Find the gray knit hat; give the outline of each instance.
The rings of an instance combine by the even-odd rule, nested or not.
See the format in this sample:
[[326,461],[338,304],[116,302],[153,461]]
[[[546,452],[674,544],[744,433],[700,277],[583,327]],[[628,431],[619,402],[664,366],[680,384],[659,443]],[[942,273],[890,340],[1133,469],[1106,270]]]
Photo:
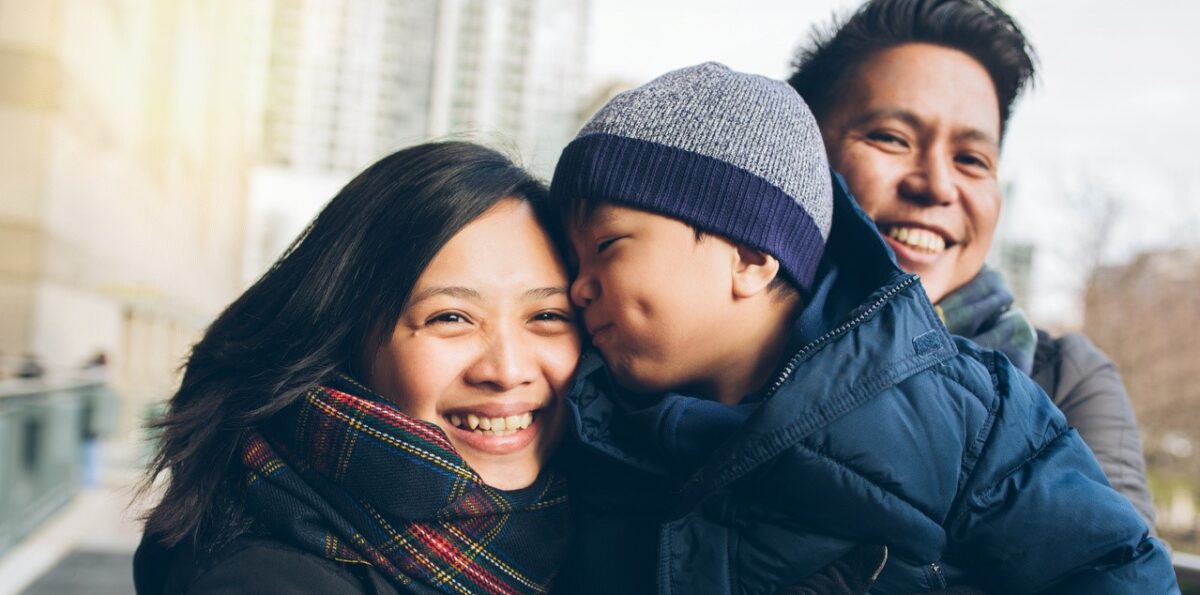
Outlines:
[[563,151],[550,190],[558,201],[608,201],[663,214],[775,256],[789,276],[806,292],[810,287],[832,225],[832,178],[816,119],[799,95],[784,82],[731,70],[723,65],[711,62],[670,72],[640,87],[619,94],[601,108]]

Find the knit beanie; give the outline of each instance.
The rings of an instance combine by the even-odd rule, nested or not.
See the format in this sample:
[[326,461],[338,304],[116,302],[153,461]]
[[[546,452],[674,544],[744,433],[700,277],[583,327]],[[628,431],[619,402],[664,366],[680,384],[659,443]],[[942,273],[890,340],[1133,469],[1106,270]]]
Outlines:
[[809,291],[830,230],[833,210],[831,174],[816,120],[802,98],[784,82],[732,70],[721,64],[711,62],[670,72],[642,86],[616,95],[590,119],[561,155],[550,188],[555,201],[605,201],[669,216],[730,240],[771,254],[802,291]]

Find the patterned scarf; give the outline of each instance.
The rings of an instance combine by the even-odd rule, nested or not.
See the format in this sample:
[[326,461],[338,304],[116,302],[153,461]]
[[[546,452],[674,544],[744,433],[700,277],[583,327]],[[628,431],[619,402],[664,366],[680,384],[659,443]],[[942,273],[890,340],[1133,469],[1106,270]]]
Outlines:
[[321,557],[349,564],[370,564],[387,576],[404,593],[516,594],[547,593],[566,547],[569,522],[564,481],[547,470],[529,488],[508,492],[487,486],[456,452],[442,430],[433,424],[405,416],[381,397],[345,377],[337,377],[326,386],[315,388],[259,432],[252,432],[241,453],[246,476],[246,509],[273,535]]
[[953,334],[965,337],[984,347],[1004,353],[1015,366],[1027,374],[1031,372],[1036,346],[1036,331],[1021,309],[1013,304],[1014,298],[999,274],[984,266],[979,274],[966,284],[943,298],[937,305],[937,310],[948,330]]

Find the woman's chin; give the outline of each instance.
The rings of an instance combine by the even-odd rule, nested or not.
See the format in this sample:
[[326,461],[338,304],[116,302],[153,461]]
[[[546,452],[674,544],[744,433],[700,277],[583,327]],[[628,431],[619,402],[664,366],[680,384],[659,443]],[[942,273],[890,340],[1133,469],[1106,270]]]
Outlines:
[[[480,436],[472,436],[467,440],[462,440],[463,436],[455,436],[452,440],[456,449],[466,462],[480,477],[485,484],[498,489],[509,491],[527,487],[535,481],[540,470],[541,465],[536,442],[528,439],[515,441],[510,437],[500,440],[501,444],[493,444],[494,440],[480,440]],[[452,434],[462,434],[461,430]],[[513,448],[516,444],[520,444],[517,448]]]
[[553,430],[557,425],[554,419],[537,414],[528,426],[517,430],[498,432],[475,430],[451,425],[443,427],[454,446],[464,460],[489,486],[508,491],[524,488],[534,483],[541,469],[547,447],[547,438],[556,434]]
[[468,463],[479,474],[483,482],[491,487],[506,491],[513,491],[529,487],[536,481],[541,466],[539,462],[532,460],[504,462],[493,461],[474,463],[468,459]]

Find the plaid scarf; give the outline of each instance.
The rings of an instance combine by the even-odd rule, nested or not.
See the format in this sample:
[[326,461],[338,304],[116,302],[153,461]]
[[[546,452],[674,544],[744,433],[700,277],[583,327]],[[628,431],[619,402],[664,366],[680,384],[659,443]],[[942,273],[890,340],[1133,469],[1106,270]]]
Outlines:
[[1031,372],[1037,340],[1036,331],[1022,310],[1014,305],[1014,298],[999,273],[985,267],[972,280],[943,298],[938,304],[937,310],[948,330],[953,334],[965,337],[984,347],[1004,353],[1015,366],[1027,374]]
[[302,400],[250,435],[241,452],[246,481],[246,510],[274,536],[321,557],[348,564],[370,564],[389,578],[404,593],[514,594],[548,592],[567,544],[568,514],[564,481],[547,470],[529,488],[508,492],[487,486],[456,452],[441,428],[403,414],[381,397],[343,376],[309,391]]

